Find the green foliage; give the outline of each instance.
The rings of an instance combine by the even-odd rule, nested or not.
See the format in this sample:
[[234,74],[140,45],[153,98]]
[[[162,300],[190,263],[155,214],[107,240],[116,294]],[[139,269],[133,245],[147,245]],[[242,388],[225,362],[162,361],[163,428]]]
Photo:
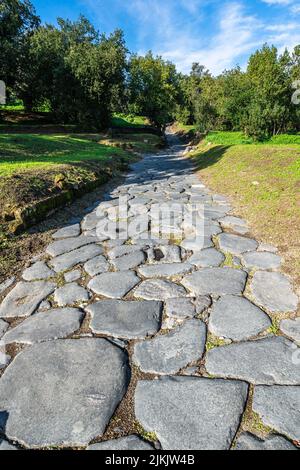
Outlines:
[[181,88],[180,100],[175,118],[184,124],[195,124],[201,132],[215,131],[239,131],[259,142],[280,134],[300,130],[300,108],[290,102],[293,92],[292,84],[294,80],[300,79],[300,46],[296,47],[291,55],[286,51],[280,56],[276,48],[265,45],[262,49],[257,51],[250,57],[247,72],[242,72],[239,67],[225,71],[217,77],[212,77],[204,67],[194,63],[190,76],[181,76],[180,82]]
[[134,55],[131,57],[129,65],[129,81],[128,85],[129,103],[129,111],[134,114],[146,116],[152,123],[158,126],[163,127],[171,120],[176,107],[176,103],[179,91],[179,84],[178,75],[175,67],[172,63],[165,61],[160,57],[154,57],[150,51],[145,57]]

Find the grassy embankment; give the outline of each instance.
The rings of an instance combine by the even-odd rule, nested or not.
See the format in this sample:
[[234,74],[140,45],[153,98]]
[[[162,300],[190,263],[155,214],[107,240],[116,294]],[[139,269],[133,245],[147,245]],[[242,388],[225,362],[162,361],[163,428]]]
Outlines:
[[[135,161],[140,153],[155,151],[163,144],[161,138],[153,134],[133,133],[122,135],[116,135],[111,139],[105,134],[97,134],[53,133],[53,129],[45,134],[37,122],[32,125],[31,133],[18,132],[18,126],[25,121],[30,126],[28,116],[24,117],[16,110],[15,122],[10,124],[16,130],[0,134],[0,279],[11,273],[10,266],[16,262],[16,256],[21,238],[27,237],[27,233],[16,236],[11,234],[11,227],[14,223],[15,214],[26,207],[42,202],[61,194],[66,190],[91,185],[98,182],[106,175],[118,175],[130,161]],[[145,118],[136,118],[135,125],[145,125]],[[123,126],[132,127],[132,122],[126,120],[123,116]],[[34,120],[39,118],[35,115]]]
[[213,190],[229,197],[233,205],[235,214],[245,218],[249,221],[252,233],[257,239],[274,244],[279,250],[284,259],[283,270],[293,277],[298,293],[300,293],[300,151],[300,134],[275,136],[268,141],[261,143],[256,143],[239,132],[210,132],[189,155],[197,162],[200,178]]

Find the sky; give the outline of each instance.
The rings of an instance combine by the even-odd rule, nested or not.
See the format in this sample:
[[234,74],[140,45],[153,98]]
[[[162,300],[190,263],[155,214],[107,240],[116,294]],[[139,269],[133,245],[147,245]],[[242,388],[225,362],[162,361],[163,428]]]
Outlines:
[[281,53],[286,47],[291,50],[295,45],[300,44],[300,0],[123,0],[31,0],[43,22],[55,23],[57,16],[74,20],[81,14],[85,15],[100,31],[108,34],[120,27],[124,32],[129,51],[143,54],[149,50],[175,63],[179,71],[189,73],[193,61],[205,65],[214,75],[238,65],[245,69],[250,54],[267,42],[276,46]]

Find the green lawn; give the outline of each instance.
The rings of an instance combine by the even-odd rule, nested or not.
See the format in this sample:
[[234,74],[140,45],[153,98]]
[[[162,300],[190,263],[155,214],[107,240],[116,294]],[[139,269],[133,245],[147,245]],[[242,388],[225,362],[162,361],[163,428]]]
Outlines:
[[140,116],[121,114],[115,114],[112,119],[112,126],[117,127],[143,127],[148,124],[148,121],[146,117]]
[[268,145],[279,145],[296,144],[300,144],[300,133],[296,134],[283,134],[271,137],[271,138],[261,142],[256,142],[250,137],[246,137],[244,133],[240,132],[215,131],[209,133],[205,139],[205,142],[220,145],[241,145],[245,144]]
[[58,135],[0,134],[0,176],[7,176],[28,170],[41,168],[46,169],[58,165],[70,164],[90,161],[103,162],[107,161],[111,158],[112,154],[122,156],[128,156],[126,152],[119,148],[115,148],[98,143],[100,136],[94,135],[85,136],[67,135]]
[[252,231],[257,238],[277,245],[285,261],[284,268],[287,273],[292,275],[300,290],[300,247],[299,243],[300,219],[300,135],[290,136],[276,136],[271,141],[260,144],[253,144],[245,142],[241,133],[212,133],[189,155],[197,162],[200,178],[204,180],[212,190],[228,196],[232,202],[236,214],[246,218],[250,222]]

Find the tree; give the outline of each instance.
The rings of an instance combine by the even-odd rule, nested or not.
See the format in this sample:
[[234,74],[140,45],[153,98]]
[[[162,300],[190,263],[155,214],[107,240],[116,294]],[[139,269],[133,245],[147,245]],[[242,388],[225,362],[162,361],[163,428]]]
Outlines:
[[154,57],[151,51],[144,56],[132,55],[129,65],[128,89],[129,91],[129,109],[132,113],[146,116],[154,124],[162,128],[172,119],[175,112],[177,100],[179,95],[179,77],[176,71],[175,65],[168,61],[164,61],[161,57]]
[[30,37],[28,59],[32,67],[23,70],[22,88],[20,90],[20,95],[28,108],[37,108],[42,102],[47,101],[55,118],[59,122],[76,122],[85,127],[101,128],[107,126],[113,107],[124,87],[126,60],[126,49],[122,33],[118,31],[108,37],[99,34],[85,17],[81,16],[78,21],[72,22],[58,19],[58,28],[48,25],[41,27]]
[[23,63],[23,58],[26,53],[26,40],[36,29],[40,22],[39,18],[36,14],[34,7],[29,0],[1,0],[0,7],[0,79],[6,82],[8,90],[13,88],[20,78],[21,67]]

